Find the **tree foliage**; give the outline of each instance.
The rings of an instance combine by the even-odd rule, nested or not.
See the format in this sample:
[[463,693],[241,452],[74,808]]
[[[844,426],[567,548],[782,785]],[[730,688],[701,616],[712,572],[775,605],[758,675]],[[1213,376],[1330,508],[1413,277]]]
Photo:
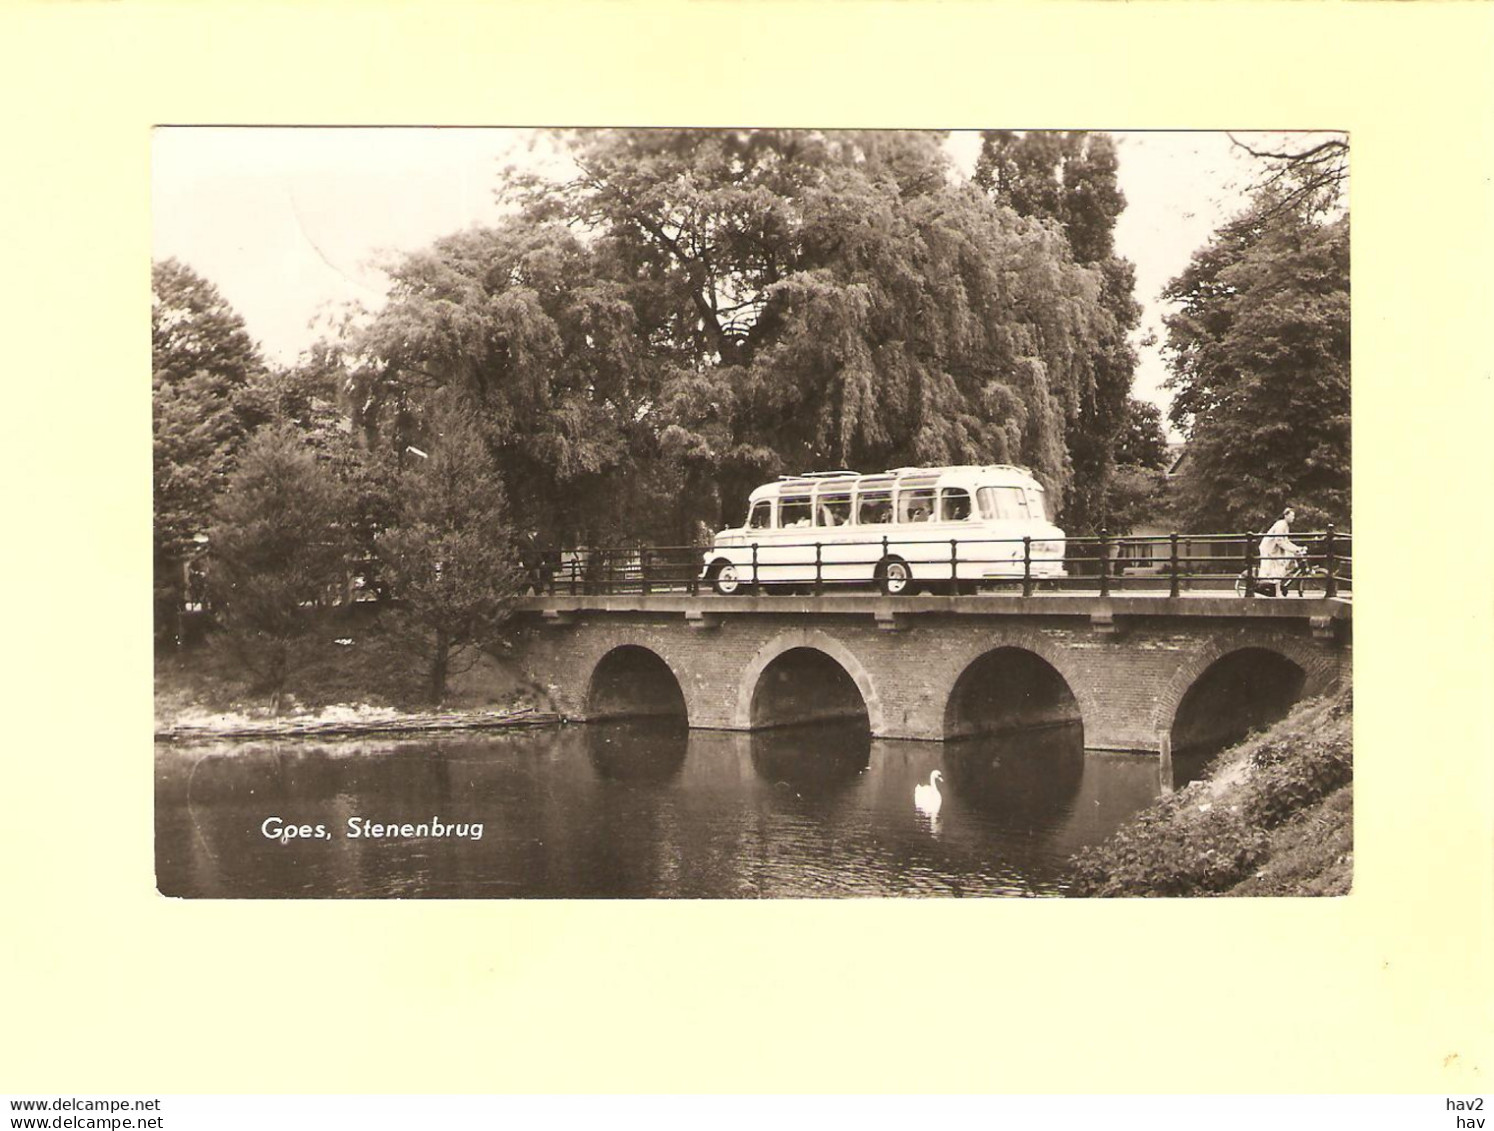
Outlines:
[[224,395],[243,385],[264,366],[241,318],[214,285],[174,258],[152,264],[152,352],[154,373],[159,381],[171,385],[201,373],[209,376],[217,393]]
[[1125,418],[1114,448],[1114,466],[1106,492],[1106,526],[1112,534],[1127,534],[1143,523],[1171,522],[1173,518],[1169,486],[1166,471],[1171,458],[1162,424],[1162,411],[1153,404],[1129,398]]
[[1152,403],[1129,398],[1124,424],[1118,436],[1114,450],[1115,463],[1119,466],[1127,465],[1152,470],[1165,470],[1170,458],[1166,435],[1162,423],[1162,410]]
[[984,131],[974,181],[1022,215],[1053,220],[1061,226],[1078,262],[1099,263],[1114,256],[1113,225],[1126,204],[1118,183],[1118,159],[1113,141],[1108,135],[1083,131],[997,131]]
[[1325,221],[1306,207],[1284,208],[1275,193],[1265,191],[1246,214],[1222,228],[1163,293],[1180,306],[1165,322],[1174,401],[1170,418],[1189,435],[1187,471],[1180,488],[1182,518],[1199,529],[1257,529],[1289,503],[1297,506],[1299,526],[1348,522],[1350,510],[1350,378],[1349,223],[1347,216]]
[[1074,532],[1124,528],[1134,508],[1129,487],[1124,500],[1112,497],[1117,447],[1129,422],[1129,400],[1137,359],[1126,337],[1138,323],[1141,309],[1134,299],[1134,266],[1114,253],[1114,226],[1126,203],[1118,182],[1119,165],[1114,143],[1107,134],[1081,131],[986,131],[974,176],[976,183],[1021,215],[1044,221],[1061,230],[1077,262],[1097,272],[1101,280],[1100,303],[1106,316],[1088,350],[1089,378],[1081,388],[1078,410],[1068,427],[1068,448],[1074,477],[1064,521]]
[[508,192],[519,211],[509,223],[448,238],[396,265],[390,303],[352,348],[360,425],[373,437],[414,435],[429,390],[452,387],[469,405],[525,525],[560,541],[608,536],[678,537],[737,512],[751,486],[782,471],[973,462],[1029,464],[1059,500],[1074,488],[1076,451],[1097,405],[1108,400],[1126,329],[1129,264],[1076,262],[1066,233],[954,178],[936,133],[637,130],[576,132],[565,138],[577,174],[564,182],[515,177]]
[[152,393],[154,540],[155,583],[158,631],[168,630],[183,599],[182,565],[211,520],[213,501],[223,488],[237,452],[256,420],[240,398],[265,368],[239,316],[211,284],[174,259],[152,265]]
[[634,479],[651,443],[645,422],[654,398],[650,369],[630,304],[619,297],[619,284],[597,274],[596,255],[560,223],[530,224],[515,221],[496,229],[468,231],[446,238],[395,266],[389,305],[357,343],[360,360],[351,371],[356,420],[374,448],[403,452],[426,437],[425,406],[434,392],[446,388],[467,405],[513,497],[529,501],[528,523],[541,529],[616,534],[619,516],[608,509],[617,494],[608,485]]
[[1261,139],[1251,136],[1239,137],[1229,134],[1233,145],[1263,163],[1265,170],[1255,188],[1265,194],[1272,210],[1297,211],[1310,215],[1331,212],[1340,204],[1348,178],[1348,138],[1345,134],[1320,132]]
[[228,629],[236,651],[277,705],[294,660],[294,644],[317,624],[317,612],[339,602],[349,550],[343,528],[344,494],[330,470],[315,457],[301,432],[285,424],[262,428],[248,441],[215,506],[215,521],[210,531],[211,565],[208,575],[209,595],[220,625]]
[[476,647],[493,642],[519,591],[521,578],[502,481],[478,431],[457,411],[443,402],[434,413],[432,451],[400,477],[396,525],[376,535],[375,544],[392,589],[418,636],[425,662],[430,699],[439,704],[444,699],[448,677],[456,666],[474,657]]

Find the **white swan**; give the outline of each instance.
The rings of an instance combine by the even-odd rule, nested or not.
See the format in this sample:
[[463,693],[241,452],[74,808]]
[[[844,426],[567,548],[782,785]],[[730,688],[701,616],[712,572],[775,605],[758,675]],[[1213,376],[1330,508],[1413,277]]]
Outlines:
[[919,811],[931,817],[938,816],[942,803],[942,795],[939,789],[939,782],[943,780],[942,772],[936,769],[932,772],[928,783],[916,785],[914,791],[914,804]]

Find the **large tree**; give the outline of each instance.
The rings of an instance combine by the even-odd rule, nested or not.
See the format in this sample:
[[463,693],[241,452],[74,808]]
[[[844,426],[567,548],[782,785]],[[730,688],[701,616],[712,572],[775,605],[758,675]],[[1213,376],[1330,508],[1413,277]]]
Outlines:
[[1112,483],[1117,468],[1116,449],[1130,420],[1129,399],[1137,360],[1127,336],[1139,322],[1140,308],[1134,298],[1134,266],[1114,252],[1114,226],[1126,203],[1118,181],[1119,163],[1113,140],[1106,134],[1081,131],[985,131],[974,181],[1019,214],[1050,223],[1062,231],[1076,262],[1096,270],[1102,281],[1100,302],[1107,316],[1084,360],[1090,371],[1066,435],[1074,476],[1064,520],[1072,531],[1086,532],[1108,527],[1115,531],[1130,524],[1135,514],[1134,468],[1120,494],[1113,497]]
[[1028,463],[1060,500],[1072,484],[1070,435],[1100,391],[1101,367],[1121,330],[1106,290],[1129,287],[1110,267],[1077,263],[1064,233],[952,177],[939,134],[643,130],[577,132],[566,137],[577,175],[565,181],[519,180],[511,192],[521,211],[507,224],[450,238],[398,265],[391,301],[356,347],[361,422],[371,433],[416,427],[425,389],[452,386],[470,403],[526,525],[566,538],[626,531],[651,537],[685,536],[696,522],[735,517],[749,487],[775,473],[831,468],[1004,461]]
[[211,520],[213,502],[225,484],[239,448],[255,422],[255,410],[243,402],[245,391],[264,371],[263,363],[239,316],[212,284],[178,261],[171,259],[152,265],[152,337],[154,557],[158,633],[171,631],[183,599],[183,567]]
[[1171,387],[1177,392],[1169,416],[1190,438],[1179,503],[1183,520],[1201,529],[1261,529],[1289,502],[1297,507],[1299,527],[1348,522],[1350,511],[1350,376],[1349,221],[1347,215],[1325,218],[1309,200],[1285,205],[1276,190],[1265,190],[1247,213],[1222,228],[1163,293],[1180,307],[1166,319]]
[[1271,208],[1279,210],[1298,210],[1308,214],[1330,213],[1339,206],[1347,185],[1349,149],[1347,135],[1333,132],[1308,132],[1304,133],[1252,135],[1229,135],[1234,146],[1262,163],[1262,171],[1255,182],[1256,189],[1267,195]]
[[432,413],[430,451],[400,478],[396,524],[376,536],[376,547],[394,595],[423,660],[429,698],[438,705],[445,699],[448,677],[476,660],[479,647],[494,641],[520,589],[522,579],[502,481],[478,430],[443,397]]
[[389,452],[403,462],[429,431],[426,410],[434,395],[445,388],[465,406],[484,439],[512,496],[521,502],[521,521],[549,537],[583,532],[592,537],[616,537],[646,506],[637,498],[627,514],[615,509],[628,496],[615,485],[638,483],[653,445],[651,416],[657,404],[656,365],[639,333],[634,305],[625,285],[602,272],[607,260],[559,223],[514,222],[492,229],[475,229],[442,239],[428,250],[408,256],[395,266],[389,304],[355,343],[348,366],[355,420],[372,450]]
[[259,687],[277,708],[297,656],[297,645],[320,623],[318,614],[340,603],[348,553],[348,542],[343,523],[345,511],[344,490],[324,462],[317,459],[304,433],[285,423],[261,429],[247,442],[215,506],[215,521],[208,534],[211,558],[207,581],[213,608],[230,648],[257,679]]

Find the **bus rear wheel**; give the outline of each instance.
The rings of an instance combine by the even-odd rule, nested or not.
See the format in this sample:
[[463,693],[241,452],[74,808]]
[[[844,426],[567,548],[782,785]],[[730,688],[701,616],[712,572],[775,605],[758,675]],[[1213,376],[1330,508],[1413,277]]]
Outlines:
[[880,590],[884,595],[895,596],[912,592],[912,572],[907,563],[898,558],[887,558],[878,566],[877,575]]

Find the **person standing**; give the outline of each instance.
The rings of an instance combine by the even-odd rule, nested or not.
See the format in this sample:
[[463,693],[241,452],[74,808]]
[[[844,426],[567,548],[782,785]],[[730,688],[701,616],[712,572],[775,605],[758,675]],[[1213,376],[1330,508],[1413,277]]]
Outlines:
[[1292,558],[1305,552],[1304,548],[1292,542],[1290,538],[1290,525],[1295,517],[1294,509],[1289,506],[1283,512],[1281,516],[1269,529],[1259,544],[1260,563],[1258,576],[1261,581],[1274,584],[1278,596],[1283,595],[1282,583],[1287,575]]

